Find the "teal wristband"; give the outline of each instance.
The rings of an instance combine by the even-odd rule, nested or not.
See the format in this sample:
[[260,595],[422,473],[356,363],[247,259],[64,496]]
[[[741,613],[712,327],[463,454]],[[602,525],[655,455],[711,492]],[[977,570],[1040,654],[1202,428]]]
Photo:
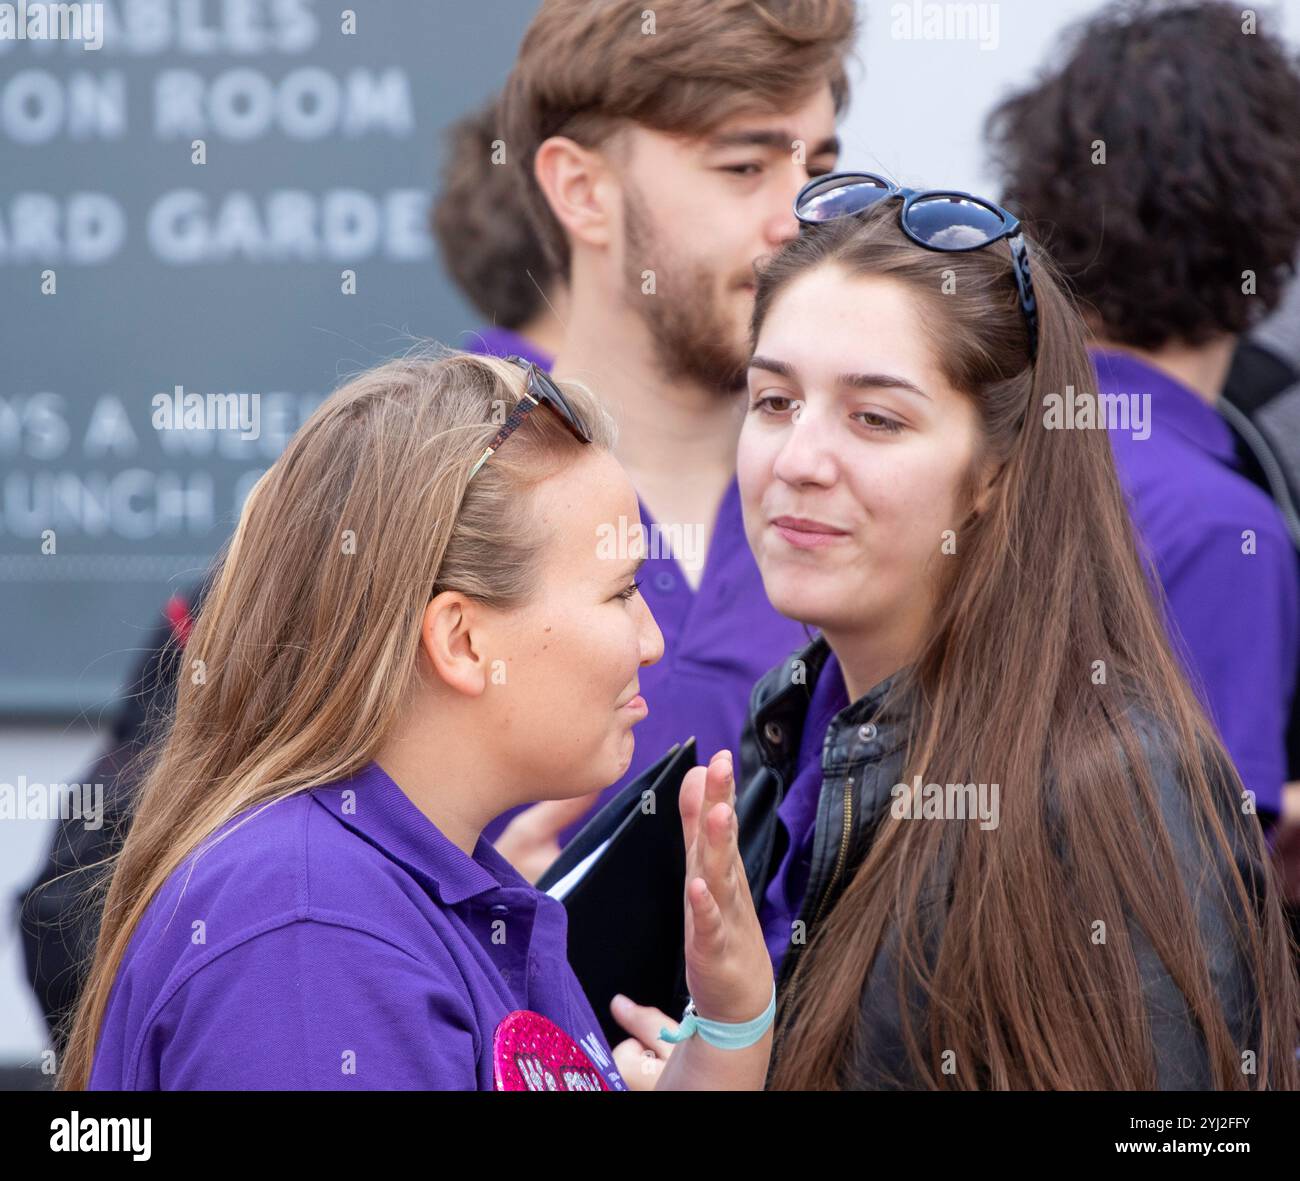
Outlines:
[[773,1022],[776,1009],[776,992],[774,984],[771,1000],[764,1012],[752,1020],[741,1023],[727,1023],[703,1018],[696,1013],[693,999],[689,1002],[677,1032],[672,1032],[663,1027],[659,1035],[660,1039],[674,1044],[686,1040],[697,1033],[704,1041],[718,1048],[736,1050],[751,1046],[761,1038]]

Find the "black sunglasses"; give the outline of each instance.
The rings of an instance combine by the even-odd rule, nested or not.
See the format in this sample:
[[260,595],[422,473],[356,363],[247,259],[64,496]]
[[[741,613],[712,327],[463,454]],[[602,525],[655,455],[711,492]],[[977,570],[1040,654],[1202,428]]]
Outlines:
[[589,429],[581,417],[568,402],[563,393],[551,377],[534,363],[514,355],[504,359],[526,370],[527,376],[524,394],[469,473],[471,480],[486,461],[520,424],[529,412],[540,405],[548,406],[583,444],[590,444],[592,439]]
[[1038,340],[1038,318],[1029,265],[1028,248],[1023,238],[1020,221],[1003,208],[983,198],[955,190],[916,190],[903,188],[884,177],[864,172],[837,172],[818,177],[805,184],[795,199],[795,215],[802,225],[813,226],[843,217],[859,214],[883,200],[901,197],[900,224],[909,238],[924,248],[947,252],[964,252],[982,248],[1006,237],[1014,263],[1014,274],[1028,331],[1030,358],[1036,359]]

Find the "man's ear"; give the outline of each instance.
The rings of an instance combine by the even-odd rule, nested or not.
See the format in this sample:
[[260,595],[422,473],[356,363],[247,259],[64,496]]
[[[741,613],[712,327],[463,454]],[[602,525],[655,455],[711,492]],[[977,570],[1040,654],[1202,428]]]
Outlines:
[[482,651],[483,623],[478,606],[461,593],[454,591],[444,591],[434,597],[426,607],[422,618],[421,651],[442,683],[468,696],[476,697],[482,694],[488,682],[488,663]]
[[552,136],[539,145],[534,162],[534,175],[554,215],[566,233],[575,241],[598,247],[607,246],[613,238],[614,220],[612,204],[617,195],[618,183],[601,152],[585,148],[567,136]]

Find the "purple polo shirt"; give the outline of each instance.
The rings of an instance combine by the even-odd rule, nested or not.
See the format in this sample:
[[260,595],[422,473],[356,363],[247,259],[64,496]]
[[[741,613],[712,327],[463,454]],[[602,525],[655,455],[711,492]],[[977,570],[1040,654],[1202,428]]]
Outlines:
[[[738,484],[734,475],[722,499],[697,590],[690,586],[676,557],[652,547],[639,576],[643,596],[664,636],[664,655],[655,665],[641,668],[637,680],[650,712],[634,727],[635,749],[628,769],[620,780],[604,790],[589,815],[561,831],[559,844],[564,845],[617,791],[675,744],[695,736],[698,760],[705,765],[717,750],[726,748],[737,758],[751,690],[764,673],[810,639],[802,625],[779,614],[770,604],[745,533]],[[654,519],[638,497],[640,516],[648,541],[653,542]],[[517,808],[489,823],[484,835],[495,839]]]
[[446,838],[379,766],[373,762],[352,778],[243,813],[223,827],[224,839],[180,865],[148,907],[116,975],[94,1058],[90,1090],[278,1090],[493,1089],[492,1034],[508,1012],[528,1008],[547,1017],[581,1044],[612,1089],[625,1089],[591,1008],[567,963],[565,908],[533,888],[481,837],[471,858]]
[[[1149,395],[1149,438],[1133,438],[1135,431],[1111,428],[1110,437],[1119,475],[1138,530],[1150,550],[1169,605],[1168,625],[1176,648],[1246,787],[1254,792],[1262,821],[1272,821],[1281,810],[1281,788],[1286,779],[1285,735],[1300,656],[1300,566],[1280,512],[1267,494],[1241,474],[1230,426],[1209,404],[1169,375],[1123,352],[1098,350],[1093,353],[1101,393]],[[1246,530],[1253,532],[1255,553],[1242,552]]]
[[523,336],[509,329],[497,326],[490,326],[462,334],[462,348],[473,353],[503,357],[515,355],[532,362],[549,372],[553,359],[550,355],[539,349]]
[[801,911],[810,871],[816,816],[823,779],[822,753],[826,731],[834,716],[850,704],[841,669],[835,654],[830,652],[814,685],[806,716],[795,766],[795,776],[777,809],[779,828],[787,837],[785,851],[760,903],[758,914],[775,973],[779,972],[781,961],[791,941],[793,922]]

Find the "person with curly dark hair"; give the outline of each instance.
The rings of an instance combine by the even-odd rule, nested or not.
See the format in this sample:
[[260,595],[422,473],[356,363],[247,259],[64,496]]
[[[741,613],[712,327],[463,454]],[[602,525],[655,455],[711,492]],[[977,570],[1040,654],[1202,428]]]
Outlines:
[[[1300,657],[1300,569],[1282,500],[1253,483],[1244,469],[1241,417],[1221,396],[1240,338],[1280,303],[1300,247],[1300,64],[1286,43],[1260,26],[1256,12],[1219,2],[1118,3],[1071,30],[1059,64],[994,109],[986,126],[1005,179],[1005,201],[1050,249],[1073,282],[1092,335],[1097,392],[1065,390],[1044,412],[1044,425],[1107,427],[1127,497],[1167,600],[1167,622],[1249,793],[1243,806],[1256,808],[1267,828],[1282,814],[1287,769],[1287,733]],[[1300,803],[1289,787],[1287,812]],[[1268,444],[1257,432],[1251,450]]]
[[501,356],[520,355],[548,370],[564,333],[565,282],[557,277],[527,216],[515,171],[507,166],[505,141],[500,137],[498,101],[495,97],[448,128],[440,192],[430,208],[429,227],[439,247],[448,274],[489,324],[458,343],[470,351]]

